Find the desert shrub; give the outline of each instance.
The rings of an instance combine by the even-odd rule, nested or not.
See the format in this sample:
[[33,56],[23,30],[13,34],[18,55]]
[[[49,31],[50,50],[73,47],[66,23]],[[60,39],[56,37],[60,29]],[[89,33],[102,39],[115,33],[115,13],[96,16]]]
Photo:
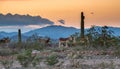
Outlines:
[[72,48],[73,50],[80,51],[82,48],[82,46],[76,46]]
[[59,47],[55,48],[51,48],[51,50],[49,47],[49,51],[50,50],[53,52],[63,52],[67,50],[68,50],[68,48],[62,47],[59,48]]
[[24,48],[25,49],[38,50],[43,50],[45,47],[45,45],[41,43],[37,42],[27,42]]
[[19,42],[12,42],[9,44],[9,48],[14,49],[20,49],[24,48],[26,44],[24,43],[26,42],[17,43]]
[[113,69],[115,69],[114,61],[112,60],[110,64],[110,68]]
[[40,62],[40,57],[38,55],[32,56],[32,51],[30,50],[25,50],[25,51],[19,54],[18,53],[17,59],[19,62],[23,67],[27,67],[32,64],[32,66],[36,67],[35,66]]
[[2,56],[1,60],[0,58],[0,62],[4,67],[6,69],[10,69],[11,66],[12,68],[13,62],[13,57],[11,56]]
[[14,42],[10,43],[10,48],[22,50],[20,49],[28,49],[35,50],[33,49],[38,50],[43,50],[44,49],[46,45],[45,46],[45,42],[40,42],[39,39],[40,37],[39,36],[35,34],[35,35],[30,36],[26,41],[20,43],[16,42]]
[[115,69],[115,66],[113,61],[110,61],[110,63],[107,63],[103,62],[99,64],[98,65],[99,68],[102,69]]
[[51,55],[47,57],[46,61],[48,65],[54,65],[59,62],[56,55]]
[[13,62],[13,55],[15,54],[13,50],[8,48],[3,48],[5,49],[1,48],[0,51],[0,63],[5,67],[3,68],[8,69],[12,66]]
[[82,64],[81,63],[85,61],[81,61],[76,59],[71,59],[70,62],[71,62],[71,66],[75,68],[76,69],[82,69]]
[[28,38],[26,42],[25,48],[29,49],[27,48],[39,50],[43,50],[45,47],[46,46],[45,41],[41,41],[39,40],[43,38],[37,35],[39,34],[34,34]]
[[115,36],[114,37],[114,32],[113,31],[109,29],[110,28],[106,26],[100,27],[92,26],[91,28],[87,30],[86,38],[87,36],[88,38],[89,44],[88,42],[89,46],[94,46],[92,47],[98,48],[98,44],[102,49],[103,46],[103,50],[105,47],[106,49],[112,46],[120,45],[119,44],[119,38]]
[[60,48],[51,48],[50,50],[54,52],[61,52]]
[[115,51],[113,55],[117,57],[120,57],[120,48],[119,48],[116,50]]
[[68,53],[67,56],[68,59],[83,59],[83,55],[81,55],[79,51],[72,51]]
[[5,48],[4,49],[0,49],[0,56],[7,56],[16,54],[18,52],[14,52],[13,49]]
[[103,62],[99,64],[99,67],[101,67],[101,69],[104,69],[108,67],[109,65],[107,63]]
[[25,49],[28,50],[26,49],[37,50],[43,50],[45,47],[45,45],[41,43],[37,42],[23,42],[19,43],[12,43],[10,47],[10,48],[20,50]]

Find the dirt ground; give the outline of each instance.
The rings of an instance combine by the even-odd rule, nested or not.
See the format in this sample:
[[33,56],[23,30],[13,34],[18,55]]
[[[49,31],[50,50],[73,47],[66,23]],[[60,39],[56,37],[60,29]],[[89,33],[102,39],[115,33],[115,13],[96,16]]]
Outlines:
[[[87,59],[83,58],[85,59],[59,59],[59,63],[55,64],[57,65],[51,66],[48,65],[44,62],[40,62],[40,64],[35,67],[29,67],[25,68],[21,67],[21,65],[17,62],[19,61],[14,61],[13,66],[12,65],[11,69],[120,69],[120,59],[114,58],[116,59]],[[4,69],[4,68],[1,64],[0,69]]]

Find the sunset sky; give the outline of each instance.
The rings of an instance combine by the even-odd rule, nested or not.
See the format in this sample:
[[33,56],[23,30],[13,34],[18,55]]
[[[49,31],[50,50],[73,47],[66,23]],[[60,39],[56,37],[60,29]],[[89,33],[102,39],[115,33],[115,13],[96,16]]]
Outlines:
[[[16,14],[16,13],[19,14],[24,15],[29,14],[33,16],[39,15],[40,16],[44,18],[47,18],[52,21],[55,22],[55,25],[72,26],[73,27],[79,28],[80,20],[80,12],[83,11],[85,15],[85,24],[86,28],[90,27],[92,25],[96,25],[101,26],[106,25],[111,26],[120,27],[120,0],[0,0],[0,13],[5,14],[9,13]],[[65,24],[61,24],[57,21],[60,19],[61,19],[65,20]],[[34,27],[36,27],[35,25]],[[94,14],[91,14],[92,13]]]

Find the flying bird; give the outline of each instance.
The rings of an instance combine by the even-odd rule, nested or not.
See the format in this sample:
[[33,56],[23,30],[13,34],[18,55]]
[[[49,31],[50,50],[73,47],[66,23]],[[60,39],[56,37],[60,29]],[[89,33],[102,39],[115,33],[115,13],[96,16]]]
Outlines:
[[60,22],[58,23],[65,24],[65,20],[61,19],[57,21]]
[[94,14],[94,12],[91,12],[91,14]]

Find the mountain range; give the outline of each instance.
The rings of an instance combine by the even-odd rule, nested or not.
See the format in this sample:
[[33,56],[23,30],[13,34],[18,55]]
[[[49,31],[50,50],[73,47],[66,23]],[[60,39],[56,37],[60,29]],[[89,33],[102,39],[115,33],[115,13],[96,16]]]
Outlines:
[[[53,26],[49,26],[37,29],[29,31],[30,32],[22,33],[22,36],[23,40],[26,39],[34,34],[38,34],[36,35],[40,36],[47,37],[45,36],[52,38],[53,39],[57,39],[61,37],[68,37],[73,34],[77,32],[79,33],[80,31],[81,30],[73,27],[67,27],[63,26],[51,25]],[[5,32],[1,31],[3,32],[0,32],[0,38],[7,37],[7,36],[11,38],[12,39],[16,40],[17,38],[17,32],[13,32],[9,33]],[[115,36],[120,36],[120,31],[119,33],[120,29],[120,28],[114,27],[109,27],[109,29],[113,31]],[[86,28],[85,31],[87,30]]]

